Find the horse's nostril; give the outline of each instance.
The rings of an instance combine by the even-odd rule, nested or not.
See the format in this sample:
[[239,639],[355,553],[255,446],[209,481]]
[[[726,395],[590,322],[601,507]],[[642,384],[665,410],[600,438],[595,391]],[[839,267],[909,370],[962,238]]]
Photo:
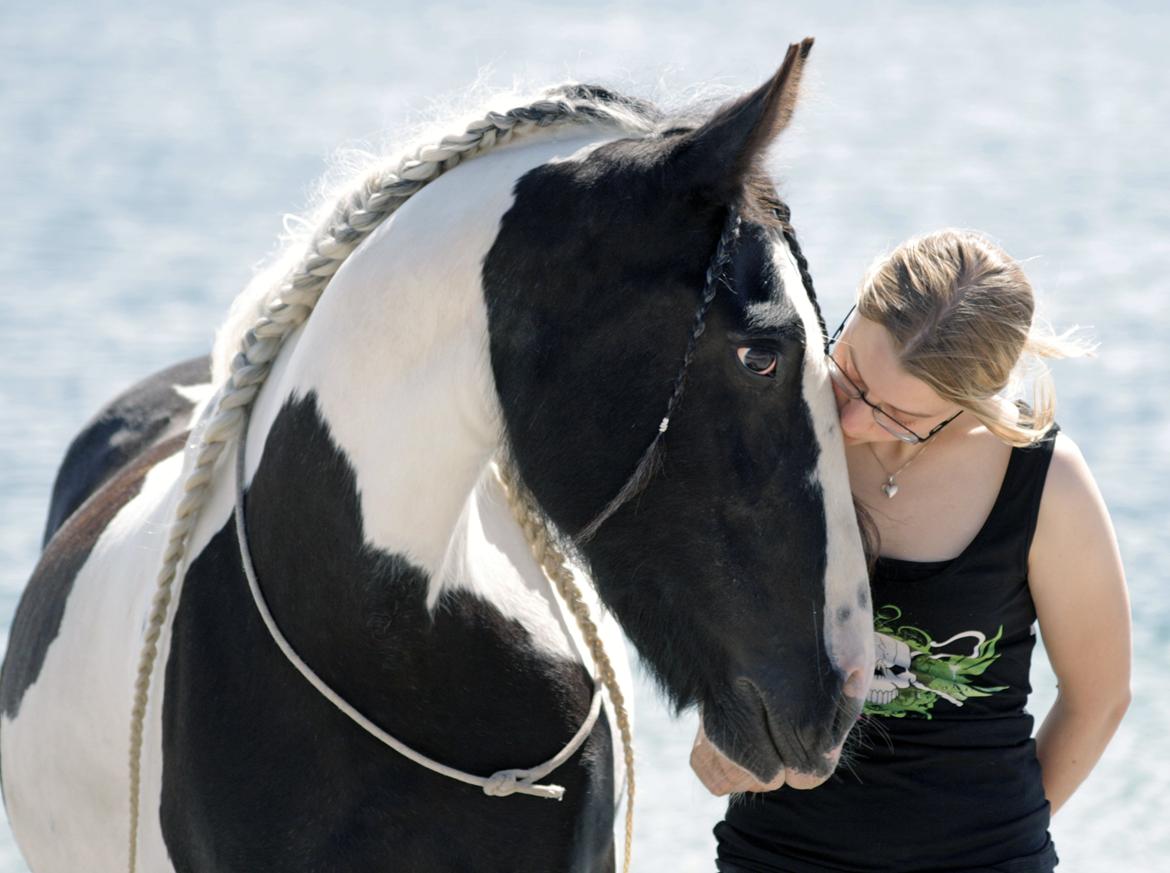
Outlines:
[[860,669],[850,670],[845,680],[843,687],[843,693],[846,697],[859,699],[863,699],[868,692],[869,686],[873,678],[872,671],[867,671]]

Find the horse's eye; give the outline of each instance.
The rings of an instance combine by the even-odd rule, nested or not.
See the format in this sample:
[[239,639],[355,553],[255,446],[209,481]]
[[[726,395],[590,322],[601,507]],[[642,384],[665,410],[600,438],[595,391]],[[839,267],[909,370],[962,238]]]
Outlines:
[[774,377],[777,366],[777,352],[768,349],[755,347],[740,347],[735,351],[742,365],[754,374],[770,378]]

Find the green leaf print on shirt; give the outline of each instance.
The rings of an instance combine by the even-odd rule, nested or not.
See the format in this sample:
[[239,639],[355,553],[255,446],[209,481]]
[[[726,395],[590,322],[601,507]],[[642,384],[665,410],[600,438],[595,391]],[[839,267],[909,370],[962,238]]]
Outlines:
[[[979,630],[963,631],[941,642],[934,641],[928,632],[910,625],[899,624],[903,611],[895,605],[886,605],[875,611],[875,638],[876,654],[875,677],[864,708],[866,714],[900,718],[910,714],[932,718],[931,711],[940,699],[955,706],[962,706],[967,699],[986,697],[1008,686],[983,687],[972,683],[972,679],[981,676],[998,657],[996,647],[1003,634],[1003,625],[991,639]],[[969,654],[938,652],[945,647],[969,649]]]

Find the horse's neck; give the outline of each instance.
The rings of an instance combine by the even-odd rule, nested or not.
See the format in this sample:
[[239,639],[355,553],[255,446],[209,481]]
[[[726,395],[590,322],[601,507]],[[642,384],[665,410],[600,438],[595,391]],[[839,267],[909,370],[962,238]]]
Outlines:
[[552,137],[489,154],[436,179],[369,236],[339,269],[297,340],[281,356],[258,405],[249,439],[250,468],[255,466],[260,442],[285,399],[313,395],[334,441],[355,469],[366,542],[380,549],[404,554],[436,579],[463,504],[500,440],[500,416],[488,353],[487,314],[481,286],[481,266],[495,238],[501,217],[511,205],[514,181],[529,169],[556,157],[568,157],[598,137]]
[[[553,159],[564,159],[601,140],[598,133],[578,130],[515,145],[474,160],[435,180],[369,236],[339,269],[305,326],[290,337],[256,403],[248,436],[248,478],[275,448],[267,442],[282,413],[311,401],[322,428],[299,422],[296,440],[323,429],[354,483],[361,546],[405,559],[427,579],[426,606],[434,611],[441,591],[468,590],[522,623],[544,651],[576,658],[546,579],[534,562],[488,462],[500,444],[500,416],[488,353],[488,329],[480,272],[503,215],[512,204],[515,180],[532,168]],[[273,502],[312,501],[297,479],[307,474],[294,452],[276,485],[288,496],[271,496]]]
[[[365,715],[408,745],[427,744],[449,763],[478,772],[516,762],[526,765],[552,755],[584,719],[593,693],[592,666],[579,630],[561,607],[543,570],[538,566],[492,465],[487,465],[462,505],[437,575],[431,577],[406,554],[373,549],[363,534],[355,474],[344,453],[337,450],[312,396],[284,404],[272,422],[269,438],[248,493],[249,544],[271,611],[299,654]],[[628,697],[630,685],[619,628],[601,612],[584,575],[576,572]],[[269,400],[258,409],[258,415],[272,416]]]

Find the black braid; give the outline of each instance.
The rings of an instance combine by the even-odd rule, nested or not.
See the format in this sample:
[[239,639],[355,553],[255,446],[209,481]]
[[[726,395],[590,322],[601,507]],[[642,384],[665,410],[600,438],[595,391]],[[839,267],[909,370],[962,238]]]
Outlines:
[[[740,215],[735,208],[731,208],[714,256],[707,270],[706,281],[700,304],[696,312],[692,330],[682,364],[676,378],[664,421],[667,424],[681,401],[689,367],[694,357],[698,340],[705,331],[705,318],[716,295],[720,283],[725,283],[724,272],[731,258],[732,247],[738,238],[741,221]],[[660,435],[665,430],[660,427]]]
[[782,233],[796,261],[803,285],[810,300],[814,307],[822,333],[826,340],[826,354],[828,337],[822,311],[816,296],[812,278],[808,268],[808,263],[800,247],[791,223],[791,208],[785,203],[777,199],[771,204],[772,212],[781,225]]
[[814,307],[822,334],[826,341],[826,355],[828,351],[827,345],[828,335],[822,310],[818,302],[807,260],[803,254],[791,225],[786,222],[783,234],[795,258],[804,287],[808,296]]
[[729,211],[716,251],[708,267],[705,284],[681,366],[675,379],[665,415],[652,442],[643,453],[634,471],[618,493],[600,513],[574,537],[577,545],[591,539],[600,527],[614,512],[642,490],[656,471],[660,460],[660,445],[671,419],[680,403],[684,392],[688,369],[694,358],[698,341],[705,331],[705,318],[721,284],[727,284],[723,273],[731,259],[733,247],[739,236],[741,217],[734,205]]

